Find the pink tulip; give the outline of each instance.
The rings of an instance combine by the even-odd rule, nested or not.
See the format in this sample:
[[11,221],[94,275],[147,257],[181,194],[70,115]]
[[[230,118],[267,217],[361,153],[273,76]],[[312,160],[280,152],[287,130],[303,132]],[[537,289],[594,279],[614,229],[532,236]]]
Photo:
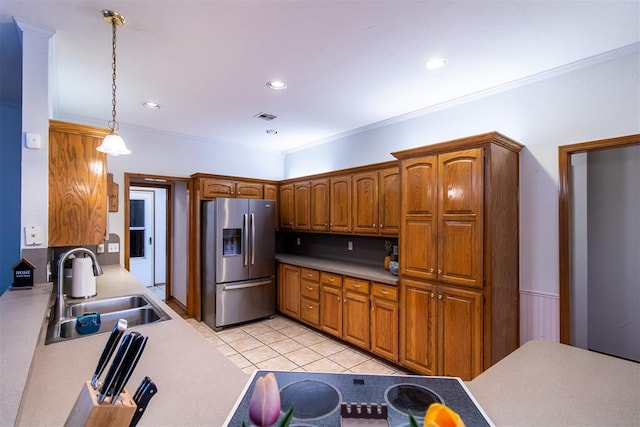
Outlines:
[[278,419],[280,415],[280,399],[279,388],[274,374],[270,372],[264,376],[257,379],[255,386],[249,405],[249,417],[252,422],[258,426],[265,427],[273,425]]

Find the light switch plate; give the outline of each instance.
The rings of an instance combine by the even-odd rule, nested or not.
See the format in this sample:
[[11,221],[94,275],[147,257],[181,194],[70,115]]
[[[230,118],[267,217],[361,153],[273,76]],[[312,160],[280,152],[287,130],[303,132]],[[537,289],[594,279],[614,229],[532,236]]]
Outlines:
[[36,149],[41,149],[41,138],[40,134],[36,133],[31,133],[27,132],[25,137],[26,141],[26,146],[27,148]]

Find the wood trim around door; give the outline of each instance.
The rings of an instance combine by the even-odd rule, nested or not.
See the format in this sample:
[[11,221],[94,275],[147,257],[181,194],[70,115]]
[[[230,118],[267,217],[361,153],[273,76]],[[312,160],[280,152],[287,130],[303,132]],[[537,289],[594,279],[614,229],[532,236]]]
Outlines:
[[167,210],[166,227],[165,231],[166,235],[166,258],[165,262],[166,268],[166,295],[171,297],[172,293],[172,274],[173,244],[173,183],[178,182],[189,183],[189,178],[173,177],[132,173],[125,172],[124,177],[124,261],[126,270],[130,270],[130,241],[129,237],[130,215],[129,209],[130,199],[130,187],[139,187],[162,188],[167,189]]
[[558,147],[559,174],[559,277],[560,331],[560,342],[571,345],[571,303],[570,299],[571,291],[571,240],[572,220],[571,203],[572,199],[571,162],[571,156],[575,154],[613,148],[618,148],[640,144],[640,134],[626,136],[567,145]]

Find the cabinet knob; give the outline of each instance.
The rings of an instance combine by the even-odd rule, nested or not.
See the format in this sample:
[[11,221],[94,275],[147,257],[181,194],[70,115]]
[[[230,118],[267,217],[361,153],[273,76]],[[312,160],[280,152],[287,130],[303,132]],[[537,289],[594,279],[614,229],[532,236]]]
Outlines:
[[438,298],[440,301],[443,297],[443,295],[441,294],[440,295],[439,293]]
[[433,298],[434,297],[434,293],[432,292],[431,291],[430,297]]
[[375,228],[376,226],[376,224],[371,225]]
[[328,280],[332,282],[334,281],[334,278],[333,277],[329,277]]
[[438,269],[438,274],[441,274],[442,272],[442,270],[440,269]]
[[310,310],[313,309],[313,306],[309,305],[306,307]]
[[361,286],[361,285],[356,283],[357,284],[352,285],[356,288],[360,288]]
[[313,287],[309,286],[307,286],[307,289],[311,291],[313,290]]
[[383,226],[383,224],[381,224],[380,223],[379,228],[382,228]]
[[432,269],[431,267],[429,270],[430,273],[433,273],[434,271],[433,267]]
[[381,290],[380,293],[384,295],[388,295],[389,292],[386,290]]

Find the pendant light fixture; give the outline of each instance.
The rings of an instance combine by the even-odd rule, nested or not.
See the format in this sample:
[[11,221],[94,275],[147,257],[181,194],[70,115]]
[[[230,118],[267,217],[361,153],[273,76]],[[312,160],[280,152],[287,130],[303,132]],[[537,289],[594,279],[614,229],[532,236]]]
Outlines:
[[109,10],[103,10],[102,14],[105,21],[111,24],[112,28],[112,120],[108,122],[108,126],[111,131],[109,135],[106,136],[101,144],[96,150],[114,156],[129,154],[132,152],[126,146],[123,140],[118,134],[119,125],[116,119],[116,31],[116,27],[125,24],[125,18],[117,12]]

